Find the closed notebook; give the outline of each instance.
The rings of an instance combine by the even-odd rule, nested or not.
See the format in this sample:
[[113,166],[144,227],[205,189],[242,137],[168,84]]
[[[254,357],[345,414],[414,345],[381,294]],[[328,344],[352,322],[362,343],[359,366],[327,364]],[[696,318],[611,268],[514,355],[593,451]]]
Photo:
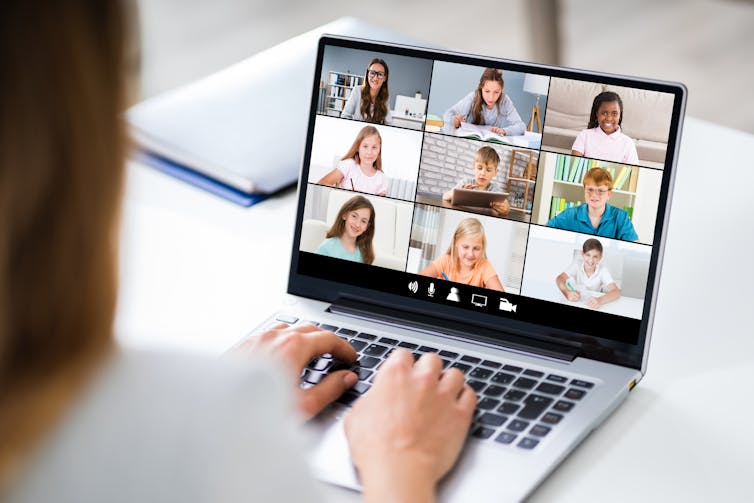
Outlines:
[[311,92],[311,84],[318,39],[324,32],[416,44],[415,40],[382,28],[350,18],[342,18],[291,39],[203,79],[149,99],[132,107],[127,115],[136,142],[142,149],[199,173],[244,193],[270,193],[294,183],[298,177],[306,134]]

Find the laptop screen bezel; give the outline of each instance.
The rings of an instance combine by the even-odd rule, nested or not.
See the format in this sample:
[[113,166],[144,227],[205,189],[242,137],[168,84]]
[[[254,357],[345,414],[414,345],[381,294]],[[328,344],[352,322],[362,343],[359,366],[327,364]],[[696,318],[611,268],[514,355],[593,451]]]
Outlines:
[[[684,84],[631,77],[488,57],[475,56],[442,50],[416,47],[337,36],[325,35],[319,39],[308,121],[307,136],[297,194],[297,212],[287,293],[327,302],[334,302],[341,298],[359,299],[385,307],[393,307],[442,319],[461,321],[471,326],[494,327],[505,333],[513,333],[530,337],[535,345],[537,340],[558,340],[568,345],[579,347],[579,356],[645,371],[648,344],[655,310],[671,200],[687,93]],[[556,329],[546,326],[480,313],[403,296],[304,275],[298,273],[300,246],[309,164],[311,157],[320,83],[319,79],[326,45],[444,61],[482,67],[494,66],[507,70],[627,87],[673,94],[674,99],[662,181],[645,295],[637,342],[633,344]],[[503,340],[499,346],[506,347]]]

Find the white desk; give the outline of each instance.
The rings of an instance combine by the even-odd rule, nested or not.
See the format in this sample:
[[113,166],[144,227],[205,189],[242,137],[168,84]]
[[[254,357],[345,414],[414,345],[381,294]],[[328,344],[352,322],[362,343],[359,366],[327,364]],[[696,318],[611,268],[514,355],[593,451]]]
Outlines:
[[[689,118],[680,159],[648,373],[629,399],[561,465],[533,496],[531,501],[739,501],[750,498],[754,490],[754,408],[751,389],[754,378],[754,299],[750,285],[754,285],[754,210],[752,206],[754,137]],[[294,216],[294,192],[244,210],[143,166],[130,164],[123,231],[120,303],[116,325],[120,341],[127,346],[180,348],[214,354],[221,352],[278,306],[285,290]],[[355,493],[329,486],[325,493],[335,501],[357,501]]]

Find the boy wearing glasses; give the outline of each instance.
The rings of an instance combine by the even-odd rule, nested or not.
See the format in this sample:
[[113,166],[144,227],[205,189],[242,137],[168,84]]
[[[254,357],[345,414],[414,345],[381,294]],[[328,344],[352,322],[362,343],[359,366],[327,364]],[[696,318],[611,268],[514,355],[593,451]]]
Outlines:
[[608,204],[607,203],[612,195],[613,183],[611,175],[604,168],[596,167],[591,169],[585,174],[583,182],[584,186],[585,204],[566,209],[548,221],[546,226],[588,234],[629,241],[638,241],[638,236],[626,211]]

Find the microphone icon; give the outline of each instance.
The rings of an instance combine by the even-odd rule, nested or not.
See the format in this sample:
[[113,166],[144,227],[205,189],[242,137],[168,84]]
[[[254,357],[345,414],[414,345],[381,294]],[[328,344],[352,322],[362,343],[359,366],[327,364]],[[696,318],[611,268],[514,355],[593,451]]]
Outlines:
[[429,284],[428,291],[428,295],[429,297],[433,297],[435,292],[435,287],[433,282]]

